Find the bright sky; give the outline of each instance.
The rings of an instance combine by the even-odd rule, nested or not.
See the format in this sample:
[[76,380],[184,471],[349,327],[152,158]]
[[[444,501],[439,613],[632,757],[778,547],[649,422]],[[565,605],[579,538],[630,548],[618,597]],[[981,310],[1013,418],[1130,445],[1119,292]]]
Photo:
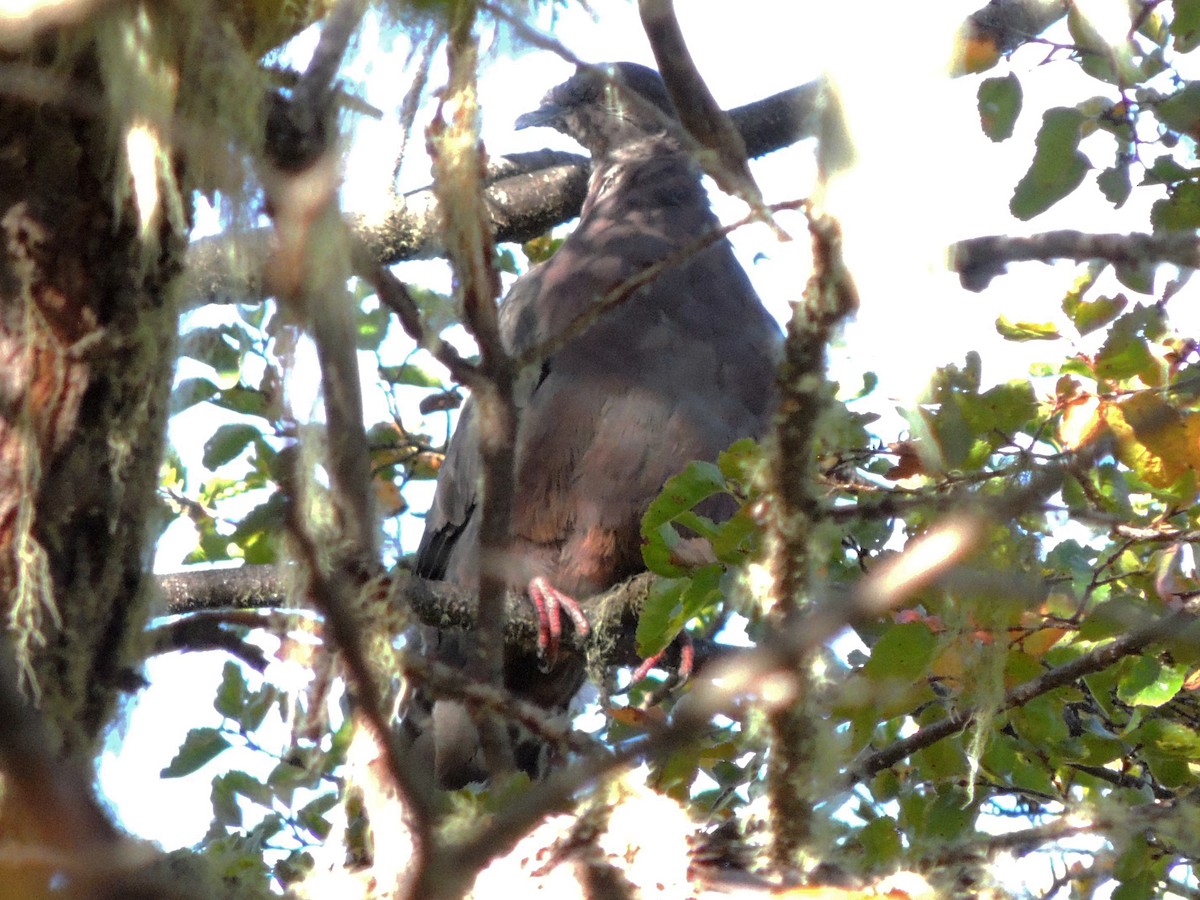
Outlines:
[[[1031,360],[1050,354],[1039,346],[1001,343],[993,324],[998,314],[1038,321],[1054,318],[1074,267],[1016,266],[982,295],[964,293],[944,263],[944,246],[957,238],[994,233],[1031,233],[1061,227],[1122,231],[1146,228],[1145,208],[1114,212],[1093,188],[1024,226],[1008,216],[1008,198],[1030,160],[1042,109],[1054,104],[1073,104],[1101,90],[1068,61],[1036,67],[1045,50],[1023,49],[1014,65],[1025,91],[1025,107],[1013,139],[995,145],[980,133],[975,100],[978,79],[947,80],[944,75],[953,31],[980,2],[926,2],[918,6],[876,1],[851,5],[772,0],[692,0],[676,5],[695,60],[721,105],[735,106],[831,73],[846,102],[860,165],[832,186],[826,204],[844,223],[848,262],[862,294],[862,311],[831,358],[835,378],[855,389],[866,369],[880,374],[879,411],[916,401],[934,368],[980,350],[986,383],[1024,376]],[[167,764],[190,726],[218,723],[210,701],[224,658],[218,653],[152,660],[147,673],[154,686],[143,692],[127,723],[128,739],[119,755],[105,757],[100,780],[127,827],[170,848],[199,841],[207,825],[210,767],[188,779],[147,784],[147,775]],[[349,75],[362,83],[366,100],[385,112],[384,121],[359,120],[348,159],[344,206],[367,213],[385,197],[400,133],[394,115],[408,82],[403,37],[388,45],[371,21]],[[568,139],[546,129],[512,131],[515,116],[536,106],[545,89],[569,76],[572,67],[545,50],[511,56],[504,50],[486,63],[481,78],[485,144],[492,155],[551,146],[578,151]],[[590,0],[596,19],[572,6],[542,25],[576,53],[591,62],[627,60],[653,64],[634,5],[624,0]],[[797,240],[781,245],[761,226],[733,235],[744,265],[769,308],[782,320],[807,279],[805,228],[800,218],[782,222]],[[752,163],[768,202],[811,195],[814,184],[810,141]],[[401,182],[405,191],[429,183],[421,132],[429,109],[415,131]],[[445,290],[450,282],[443,263],[402,265],[400,277]],[[1097,169],[1111,164],[1111,140],[1101,137],[1083,145]],[[159,553],[159,570],[174,568],[188,547],[178,536]],[[745,214],[735,200],[713,197],[720,216],[729,221]],[[302,37],[294,50],[294,63],[302,67],[313,42]],[[408,516],[403,542],[411,549],[421,525]],[[433,488],[409,492],[412,507],[422,509]],[[179,439],[187,464],[198,463],[199,448]],[[373,375],[374,360],[364,360],[366,376]],[[431,84],[443,83],[436,66]],[[181,700],[182,684],[194,687]]]

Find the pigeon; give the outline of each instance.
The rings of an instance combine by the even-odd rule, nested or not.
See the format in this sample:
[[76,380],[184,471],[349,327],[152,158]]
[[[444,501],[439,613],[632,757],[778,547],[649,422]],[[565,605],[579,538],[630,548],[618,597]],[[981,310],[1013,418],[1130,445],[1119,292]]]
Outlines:
[[[592,172],[578,224],[552,256],[515,281],[499,309],[502,340],[515,357],[550,349],[518,375],[514,391],[519,417],[515,446],[515,488],[508,556],[499,565],[511,589],[525,590],[542,612],[541,653],[505,648],[504,684],[509,691],[554,713],[563,712],[585,678],[584,664],[577,654],[561,654],[546,626],[562,606],[585,629],[587,599],[643,571],[640,518],[668,480],[693,460],[712,460],[739,438],[763,436],[772,416],[781,334],[723,236],[696,250],[699,239],[718,230],[697,165],[685,148],[669,95],[657,71],[635,63],[617,63],[607,67],[583,67],[545,96],[539,108],[518,118],[516,128],[551,127],[578,141],[591,154]],[[480,463],[477,410],[468,399],[450,441],[415,562],[416,575],[473,588],[479,583]],[[440,787],[453,789],[488,778],[475,725],[462,703],[417,696],[413,720]],[[464,667],[471,634],[427,627],[424,644],[432,659]],[[515,766],[534,777],[546,767],[547,747],[512,728]],[[603,300],[626,292],[629,278],[665,262],[672,263],[620,302],[612,304],[580,331],[578,321]],[[728,496],[703,511],[719,520],[736,510]]]

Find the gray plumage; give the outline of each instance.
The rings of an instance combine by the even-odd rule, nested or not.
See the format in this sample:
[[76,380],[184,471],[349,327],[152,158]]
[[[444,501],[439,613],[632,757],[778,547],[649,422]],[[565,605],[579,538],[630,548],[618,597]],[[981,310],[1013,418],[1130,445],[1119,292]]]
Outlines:
[[[516,488],[506,581],[521,590],[537,575],[567,594],[582,600],[641,571],[640,518],[665,481],[694,459],[712,460],[736,439],[764,434],[771,411],[779,329],[763,308],[727,240],[722,239],[652,281],[517,378],[516,401],[520,414],[516,445]],[[511,353],[520,354],[559,334],[583,311],[639,270],[668,258],[719,227],[700,180],[699,170],[668,123],[672,106],[657,72],[624,62],[611,67],[615,84],[587,69],[550,91],[537,111],[520,117],[517,126],[551,126],[580,141],[592,154],[593,170],[579,223],[556,253],[515,282],[500,310],[502,336]],[[480,472],[475,409],[468,400],[449,446],[417,557],[417,574],[474,587],[478,578],[478,492]],[[485,777],[468,720],[458,704],[439,703],[432,709],[434,766],[441,785],[453,787]],[[583,681],[582,661],[568,656],[543,673],[536,658],[508,652],[504,663],[507,688],[549,709],[563,709]],[[428,634],[432,655],[461,666],[465,635]],[[518,766],[535,769],[537,751],[517,751]],[[629,99],[631,88],[649,103]]]

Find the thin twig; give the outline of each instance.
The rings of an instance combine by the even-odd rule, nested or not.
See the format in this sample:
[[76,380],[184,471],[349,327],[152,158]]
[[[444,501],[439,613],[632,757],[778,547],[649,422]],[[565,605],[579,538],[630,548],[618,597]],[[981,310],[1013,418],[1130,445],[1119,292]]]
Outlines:
[[[338,649],[347,673],[347,680],[359,713],[365,720],[383,753],[388,775],[406,802],[412,821],[414,851],[418,866],[427,858],[432,834],[434,800],[431,787],[410,765],[401,748],[397,734],[384,711],[378,676],[369,663],[361,639],[362,633],[351,597],[356,588],[343,571],[329,579],[322,570],[319,553],[301,518],[297,492],[289,491],[286,525],[299,564],[303,567],[307,582],[307,593],[324,618],[326,629]],[[293,472],[285,476],[294,485],[297,475]]]
[[258,612],[235,611],[231,612],[206,612],[196,613],[172,622],[154,627],[147,632],[148,655],[177,651],[223,650],[260,673],[267,669],[268,661],[261,647],[248,643],[238,634],[226,629],[232,625],[251,628],[263,628],[267,623],[266,616]]
[[453,380],[470,388],[479,383],[480,376],[478,368],[462,357],[454,347],[427,329],[416,303],[406,285],[387,268],[371,259],[364,244],[356,240],[354,250],[354,266],[358,275],[368,281],[375,290],[380,301],[395,313],[406,333],[421,347],[427,350],[448,369]]
[[[478,544],[479,562],[477,577],[479,612],[476,631],[468,645],[466,673],[499,688],[504,680],[503,613],[507,581],[501,561],[508,555],[515,490],[515,451],[518,417],[513,391],[515,369],[501,336],[496,300],[502,287],[495,265],[495,243],[488,221],[484,190],[485,155],[480,137],[477,81],[478,43],[475,33],[476,3],[467,0],[452,7],[447,44],[449,80],[434,120],[427,130],[427,144],[433,160],[434,187],[443,211],[443,233],[462,302],[463,320],[479,346],[480,361],[472,399],[477,411],[476,446],[481,472]],[[498,718],[486,714],[475,720],[486,769],[495,775],[514,768],[512,749]]]

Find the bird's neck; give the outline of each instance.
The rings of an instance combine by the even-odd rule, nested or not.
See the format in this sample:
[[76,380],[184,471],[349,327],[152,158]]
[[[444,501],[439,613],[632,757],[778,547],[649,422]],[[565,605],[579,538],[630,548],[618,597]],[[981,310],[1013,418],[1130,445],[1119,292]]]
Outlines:
[[660,134],[625,143],[595,155],[588,193],[581,215],[586,216],[594,206],[613,204],[634,207],[639,205],[672,207],[687,204],[708,205],[707,194],[700,180],[700,171],[696,163],[674,138]]

